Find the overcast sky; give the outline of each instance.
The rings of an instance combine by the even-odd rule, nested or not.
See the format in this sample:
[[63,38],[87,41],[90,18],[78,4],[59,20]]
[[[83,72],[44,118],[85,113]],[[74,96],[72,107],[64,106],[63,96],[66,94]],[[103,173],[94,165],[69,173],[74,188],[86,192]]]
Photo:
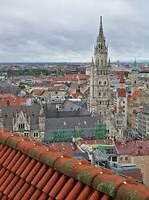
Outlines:
[[98,34],[99,26],[99,16],[103,15],[103,22],[104,32],[109,49],[109,55],[112,61],[120,60],[121,61],[125,60],[144,59],[149,59],[149,0],[0,0],[0,62],[22,62],[26,61],[31,62],[58,61],[91,61],[91,57],[93,56],[93,48],[96,42],[96,38]]

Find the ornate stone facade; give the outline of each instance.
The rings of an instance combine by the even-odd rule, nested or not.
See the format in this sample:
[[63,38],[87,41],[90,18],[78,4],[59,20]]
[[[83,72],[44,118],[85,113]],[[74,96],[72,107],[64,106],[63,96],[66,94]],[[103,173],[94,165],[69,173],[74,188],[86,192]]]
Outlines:
[[38,140],[42,141],[44,139],[45,125],[45,120],[44,111],[42,105],[34,104],[36,105],[26,106],[5,106],[1,108],[0,113],[0,128],[8,129],[9,130],[14,133],[17,132],[18,132],[23,136]]

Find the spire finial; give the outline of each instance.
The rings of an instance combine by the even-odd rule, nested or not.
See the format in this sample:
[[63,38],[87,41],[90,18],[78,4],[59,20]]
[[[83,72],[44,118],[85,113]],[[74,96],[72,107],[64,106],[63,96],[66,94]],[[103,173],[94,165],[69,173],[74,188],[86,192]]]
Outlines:
[[99,34],[102,35],[103,35],[103,31],[102,20],[102,16],[100,16],[100,27]]
[[135,57],[134,64],[135,68],[137,66],[137,62]]

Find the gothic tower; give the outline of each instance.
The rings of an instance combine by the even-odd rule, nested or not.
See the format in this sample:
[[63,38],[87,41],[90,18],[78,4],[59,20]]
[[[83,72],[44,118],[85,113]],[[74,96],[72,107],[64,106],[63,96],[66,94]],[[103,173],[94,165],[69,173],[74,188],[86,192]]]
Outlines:
[[105,119],[108,114],[109,109],[109,105],[111,104],[110,85],[110,59],[108,63],[107,61],[108,53],[108,49],[106,45],[105,39],[103,31],[102,21],[102,17],[100,17],[100,24],[99,35],[98,35],[96,44],[94,50],[94,59],[92,59],[92,67],[90,81],[90,112],[93,114],[97,114],[103,116],[104,120]]
[[131,94],[132,94],[138,89],[139,85],[139,69],[138,69],[136,61],[135,60],[134,65],[132,69],[131,76]]

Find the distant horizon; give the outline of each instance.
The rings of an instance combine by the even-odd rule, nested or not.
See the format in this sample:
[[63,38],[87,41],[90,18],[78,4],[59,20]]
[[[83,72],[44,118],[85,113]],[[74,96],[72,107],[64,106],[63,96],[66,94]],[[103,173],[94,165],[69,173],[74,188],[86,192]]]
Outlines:
[[[7,62],[0,62],[0,64],[91,64],[91,62],[83,61],[77,61],[79,62],[75,61],[77,62],[73,61],[21,61],[13,62],[9,61]],[[127,64],[131,63],[130,64],[134,63],[134,60],[124,60],[122,61],[118,60],[116,61],[111,61],[111,64],[117,64],[119,62],[121,64],[125,64],[129,63]],[[136,63],[139,64],[145,64],[147,63],[148,65],[149,61],[149,60],[137,60]]]

